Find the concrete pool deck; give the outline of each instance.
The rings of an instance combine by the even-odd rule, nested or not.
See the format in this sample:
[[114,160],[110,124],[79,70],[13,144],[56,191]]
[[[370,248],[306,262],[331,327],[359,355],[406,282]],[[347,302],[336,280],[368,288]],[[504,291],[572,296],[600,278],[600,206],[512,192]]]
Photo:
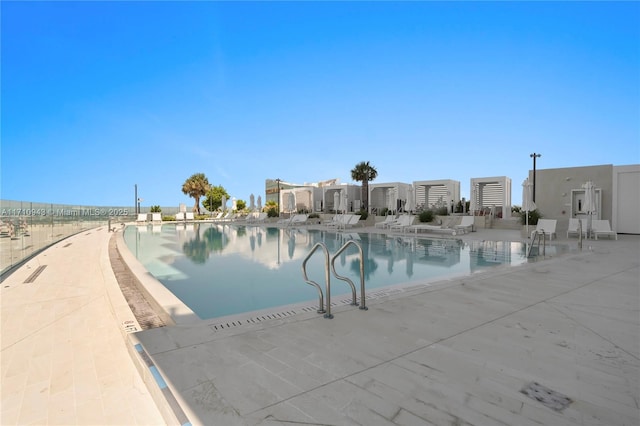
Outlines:
[[[104,228],[85,232],[58,243],[25,264],[2,283],[2,424],[154,424],[251,425],[393,425],[468,424],[639,425],[640,419],[640,236],[620,235],[618,240],[585,241],[582,251],[516,267],[504,267],[466,277],[436,283],[431,286],[368,301],[368,312],[349,306],[335,306],[332,321],[311,313],[217,330],[213,320],[128,333],[138,325],[118,287],[107,258],[109,234]],[[520,241],[519,231],[481,229],[460,238],[467,239]],[[538,394],[540,401],[524,394],[534,382],[555,392]],[[553,244],[578,244],[561,236]],[[34,279],[33,272],[46,265]]]

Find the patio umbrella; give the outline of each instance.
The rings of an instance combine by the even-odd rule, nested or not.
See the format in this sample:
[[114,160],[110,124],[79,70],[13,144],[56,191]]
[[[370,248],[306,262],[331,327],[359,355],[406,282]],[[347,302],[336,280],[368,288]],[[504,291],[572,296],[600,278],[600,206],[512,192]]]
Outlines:
[[532,185],[527,177],[522,184],[523,188],[523,193],[522,197],[523,207],[523,211],[525,212],[525,216],[526,230],[527,236],[529,236],[529,226],[528,221],[529,211],[534,211],[537,207],[533,201],[532,190]]
[[226,201],[227,201],[225,196],[223,195],[221,198],[221,208],[222,212],[224,212],[226,208]]
[[388,213],[393,213],[396,209],[397,205],[396,200],[395,188],[389,188],[387,192],[387,198],[388,196],[387,203]]
[[411,186],[407,188],[406,193],[406,198],[404,210],[409,213],[414,209],[414,191],[412,186]]
[[250,197],[250,208],[249,206],[250,211],[254,211],[255,209],[255,201],[254,194],[251,194]]
[[293,192],[290,192],[288,195],[288,208],[289,212],[293,212],[296,211],[296,198]]
[[585,189],[585,200],[583,209],[588,215],[588,221],[587,230],[589,237],[591,233],[592,223],[592,215],[597,211],[595,191],[595,187],[592,181],[588,181],[581,186]]
[[257,201],[257,208],[258,212],[261,212],[262,210],[262,200],[261,196],[258,196]]
[[348,199],[347,194],[345,190],[342,190],[341,193],[340,206],[340,210],[344,213],[346,213],[348,209]]

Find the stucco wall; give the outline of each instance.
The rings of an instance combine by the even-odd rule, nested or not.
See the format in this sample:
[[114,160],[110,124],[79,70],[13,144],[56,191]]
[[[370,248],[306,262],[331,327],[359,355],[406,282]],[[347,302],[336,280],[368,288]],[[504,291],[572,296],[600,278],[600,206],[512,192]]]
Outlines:
[[[572,190],[581,189],[586,181],[591,180],[597,188],[601,188],[601,210],[600,215],[601,219],[612,220],[612,205],[613,165],[600,165],[596,166],[550,169],[536,169],[536,204],[543,217],[558,220],[558,225],[561,229],[566,227],[571,216]],[[529,171],[529,179],[533,182],[533,171]]]

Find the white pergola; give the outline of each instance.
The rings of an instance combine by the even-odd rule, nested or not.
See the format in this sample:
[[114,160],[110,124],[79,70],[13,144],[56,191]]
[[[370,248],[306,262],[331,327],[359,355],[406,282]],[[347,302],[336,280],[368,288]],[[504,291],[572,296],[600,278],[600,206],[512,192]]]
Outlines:
[[511,179],[505,176],[497,177],[471,178],[470,187],[471,197],[469,210],[472,215],[489,213],[494,214],[501,212],[502,218],[507,218],[511,217]]
[[398,200],[402,201],[406,201],[407,191],[413,188],[411,184],[399,182],[390,182],[388,183],[383,183],[369,184],[369,212],[374,210],[379,211],[389,207],[390,202],[389,199],[390,196],[397,198],[395,202],[392,201],[396,207],[396,211],[398,204]]
[[460,199],[460,182],[455,180],[443,180],[430,180],[414,181],[413,185],[415,189],[416,207],[429,208],[446,207],[450,209],[452,204],[456,204]]

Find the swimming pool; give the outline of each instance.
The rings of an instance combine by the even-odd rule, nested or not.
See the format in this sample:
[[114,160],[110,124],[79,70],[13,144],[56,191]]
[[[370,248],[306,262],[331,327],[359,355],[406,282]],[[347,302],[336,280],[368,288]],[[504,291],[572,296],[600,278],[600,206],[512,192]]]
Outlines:
[[[519,242],[479,241],[465,242],[459,239],[432,239],[420,237],[289,228],[214,223],[174,224],[127,226],[124,232],[124,239],[129,250],[149,272],[201,319],[210,319],[304,302],[317,305],[317,290],[304,282],[301,268],[302,262],[316,243],[323,242],[332,256],[348,240],[353,239],[361,245],[364,253],[365,279],[367,294],[376,289],[401,284],[423,283],[472,274],[492,267],[526,263],[525,245]],[[359,289],[359,256],[357,248],[351,245],[335,261],[336,272],[351,279]],[[324,287],[324,256],[318,251],[307,262],[308,277]],[[351,290],[347,283],[332,278],[332,301],[343,295],[350,295]]]

